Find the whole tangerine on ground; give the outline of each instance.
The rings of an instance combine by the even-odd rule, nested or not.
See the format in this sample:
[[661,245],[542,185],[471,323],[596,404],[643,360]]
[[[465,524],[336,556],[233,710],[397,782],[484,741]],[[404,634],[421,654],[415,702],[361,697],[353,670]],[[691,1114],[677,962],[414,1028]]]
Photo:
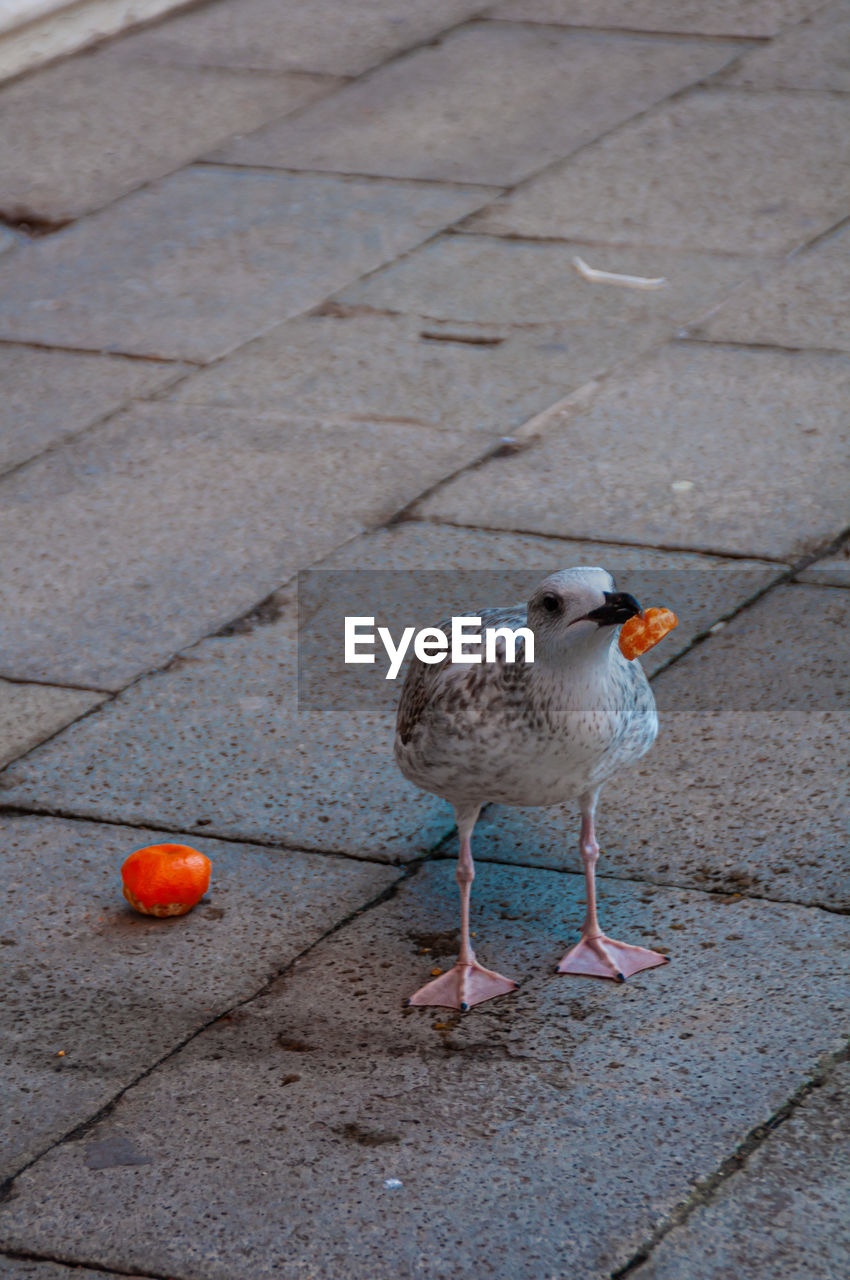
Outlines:
[[123,895],[133,908],[143,914],[159,917],[172,917],[188,913],[204,895],[210,883],[211,862],[205,855],[187,845],[166,843],[143,847],[130,854],[124,862],[121,869]]

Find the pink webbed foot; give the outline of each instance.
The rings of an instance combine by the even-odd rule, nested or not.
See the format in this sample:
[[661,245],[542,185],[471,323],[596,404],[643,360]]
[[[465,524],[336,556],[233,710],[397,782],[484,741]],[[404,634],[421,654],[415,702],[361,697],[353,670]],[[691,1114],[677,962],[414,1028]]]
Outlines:
[[651,950],[613,940],[601,933],[592,937],[584,938],[564,955],[555,972],[607,978],[621,982],[639,971],[668,963],[668,957]]
[[419,989],[407,1002],[409,1006],[438,1006],[465,1011],[475,1005],[516,990],[518,985],[513,981],[483,967],[474,958],[469,962],[459,962],[451,969]]

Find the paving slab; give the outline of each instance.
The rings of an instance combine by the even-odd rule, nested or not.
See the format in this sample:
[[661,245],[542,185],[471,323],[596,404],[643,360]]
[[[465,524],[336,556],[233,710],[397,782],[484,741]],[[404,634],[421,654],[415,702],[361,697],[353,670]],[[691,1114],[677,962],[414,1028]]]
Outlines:
[[590,326],[513,328],[503,324],[431,320],[417,316],[383,315],[330,303],[325,314],[290,320],[217,364],[182,382],[168,398],[176,403],[225,407],[245,413],[266,412],[272,405],[277,413],[350,423],[391,419],[424,429],[435,429],[463,436],[478,431],[498,438],[518,430],[525,422],[604,370],[606,364],[669,329],[669,317],[658,307],[652,323],[641,328],[612,320],[609,333]]
[[0,372],[4,393],[0,408],[0,472],[23,462],[55,444],[85,429],[134,398],[149,394],[182,376],[188,367],[183,365],[33,348],[10,344],[0,344]]
[[104,701],[106,695],[95,691],[54,687],[36,684],[15,683],[0,678],[0,769],[13,760],[22,755],[95,706]]
[[489,197],[486,189],[271,173],[199,165],[170,176],[74,226],[0,260],[0,336],[44,344],[202,361],[218,357],[281,321],[323,301],[328,294],[404,252],[477,207]]
[[748,252],[757,255],[789,253],[846,217],[850,187],[850,100],[844,96],[801,93],[753,93],[736,89],[697,90],[629,123],[495,203],[465,224],[470,230],[492,234],[587,239],[610,243]]
[[[461,1017],[441,1010],[401,1010],[402,998],[454,953],[457,917],[454,865],[429,864],[396,895],[325,940],[234,1020],[218,1022],[124,1096],[110,1115],[80,1139],[63,1143],[18,1178],[0,1213],[0,1238],[89,1263],[203,1280],[343,1274],[355,1280],[420,1275],[449,1280],[474,1272],[496,1278],[560,1275],[567,1256],[572,1273],[600,1280],[628,1261],[652,1229],[760,1123],[764,1123],[846,1037],[847,919],[795,906],[747,902],[730,907],[707,895],[606,882],[604,909],[613,930],[667,939],[672,925],[680,927],[673,963],[624,985],[554,976],[552,968],[581,918],[581,877],[482,865],[472,899],[478,949],[485,961],[524,980],[519,994]],[[108,1151],[132,1152],[149,1163],[97,1168]],[[736,940],[717,947],[735,919]]]
[[120,867],[127,854],[144,845],[181,838],[167,832],[31,817],[0,817],[4,907],[2,943],[5,1075],[0,1176],[8,1176],[109,1102],[119,1091],[214,1018],[250,996],[326,932],[392,884],[396,872],[366,863],[194,838],[213,863],[211,890],[188,916],[163,921],[134,913],[121,896]]
[[725,66],[740,53],[738,44],[670,40],[486,22],[464,27],[436,43],[379,69],[288,123],[280,121],[221,146],[211,157],[225,162],[503,185],[512,184],[587,143],[653,103]]
[[[598,823],[602,872],[729,893],[797,901],[846,911],[850,903],[850,867],[846,808],[847,774],[845,743],[850,724],[842,702],[842,664],[850,615],[847,593],[829,588],[797,585],[775,589],[662,674],[654,683],[661,727],[656,745],[636,768],[611,780],[602,791]],[[549,810],[488,809],[477,827],[474,849],[478,857],[546,866],[578,867],[578,816],[570,806]]]
[[709,316],[687,328],[687,337],[712,341],[729,341],[796,348],[815,348],[850,351],[850,280],[846,269],[850,247],[850,228],[783,264],[764,272],[760,280],[743,286]]
[[495,459],[450,481],[418,506],[418,514],[459,524],[736,554],[792,559],[833,539],[846,527],[846,402],[850,369],[845,356],[701,346],[697,343],[668,345],[629,373],[611,377],[584,413],[569,407],[549,419],[544,435],[519,455]]
[[198,69],[127,62],[114,47],[82,54],[20,79],[0,91],[0,122],[7,122],[1,132],[0,163],[3,172],[2,215],[62,222],[104,206],[129,191],[186,164],[217,143],[305,105],[337,86],[335,78],[297,74],[247,75],[212,69]]
[[[139,683],[98,714],[4,774],[1,793],[6,803],[134,822],[168,821],[183,830],[205,830],[369,857],[407,860],[432,848],[453,826],[449,806],[407,784],[391,760],[397,686],[379,679],[380,691],[347,706],[347,687],[336,684],[340,697],[332,713],[296,688],[295,592],[286,588],[226,635],[209,638],[171,665],[169,670]],[[398,587],[398,573],[383,575],[373,571],[444,568],[445,593],[433,616],[442,617],[455,591],[459,601],[477,600],[484,570],[491,590],[498,570],[505,576],[492,603],[508,602],[523,592],[523,580],[537,581],[551,567],[600,561],[620,573],[621,584],[661,592],[682,611],[682,623],[667,647],[668,657],[685,648],[695,633],[742,603],[777,571],[775,566],[713,562],[706,558],[406,524],[353,542],[324,563],[349,579],[368,569],[390,579],[398,593],[392,619],[405,611],[425,623],[421,575],[410,574],[405,588]],[[340,675],[331,665],[329,679]]]
[[299,70],[354,77],[404,50],[426,41],[481,10],[481,0],[314,0],[307,6],[297,0],[240,0],[237,6],[225,0],[176,16],[120,41],[121,56],[149,59],[181,66],[219,66],[257,70]]
[[850,13],[843,2],[821,13],[810,22],[793,27],[766,46],[749,53],[729,74],[724,82],[754,89],[795,89],[850,92]]
[[491,17],[508,20],[571,24],[580,26],[697,34],[763,37],[774,37],[785,25],[800,22],[823,7],[823,0],[721,0],[586,0],[506,0],[489,11]]
[[479,456],[482,441],[395,422],[322,423],[197,406],[151,403],[120,414],[6,478],[2,487],[0,584],[7,611],[1,672],[14,677],[116,689],[251,607],[292,574],[372,524],[381,524],[439,478]]
[[[733,256],[678,252],[659,249],[648,251],[580,243],[539,243],[465,234],[438,237],[367,278],[341,290],[336,299],[344,306],[362,306],[472,323],[557,326],[567,333],[568,357],[579,372],[657,341],[689,315],[693,316],[726,296],[733,286],[753,274],[750,260]],[[573,261],[576,254],[594,266],[621,273],[665,276],[667,287],[647,292],[589,283],[578,274]]]
[[590,365],[577,374],[567,333],[555,328],[516,330],[501,326],[434,321],[356,311],[330,304],[330,314],[294,319],[182,384],[169,399],[181,403],[225,406],[247,412],[262,411],[273,404],[278,412],[351,423],[390,419],[423,428],[461,433],[480,432],[497,437],[507,434],[563,396]]
[[685,1274],[692,1280],[719,1280],[732,1274],[743,1280],[758,1280],[767,1275],[782,1276],[783,1280],[830,1280],[841,1273],[850,1254],[850,1227],[846,1213],[850,1192],[850,1154],[844,1122],[850,1106],[850,1068],[845,1061],[820,1085],[717,1192],[709,1204],[697,1208],[685,1225],[675,1228],[659,1245],[647,1263],[633,1272],[639,1280],[678,1280]]

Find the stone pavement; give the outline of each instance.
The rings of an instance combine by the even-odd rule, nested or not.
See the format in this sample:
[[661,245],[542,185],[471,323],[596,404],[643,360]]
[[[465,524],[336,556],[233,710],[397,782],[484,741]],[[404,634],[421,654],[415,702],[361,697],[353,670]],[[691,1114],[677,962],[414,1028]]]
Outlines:
[[[850,5],[810,0],[315,0],[213,0],[0,87],[0,372],[0,854],[3,1093],[0,1151],[0,1279],[301,1280],[619,1280],[835,1280],[850,1269],[850,1077],[846,659],[850,606],[847,443],[850,394]],[[475,838],[474,926],[481,958],[520,981],[519,993],[467,1014],[404,1009],[404,998],[458,946],[451,812],[401,778],[391,759],[392,706],[298,706],[296,573],[395,570],[399,610],[420,607],[418,570],[448,569],[459,594],[495,571],[509,600],[548,569],[601,562],[640,597],[677,608],[681,627],[647,659],[663,723],[656,749],[602,793],[600,891],[606,924],[669,953],[673,963],[620,986],[552,974],[583,913],[573,810],[485,810]],[[213,858],[212,890],[188,917],[163,922],[134,915],[120,897],[118,866],[132,848],[164,838],[193,842]],[[649,292],[587,282],[572,266],[577,253],[598,268],[669,281]]]

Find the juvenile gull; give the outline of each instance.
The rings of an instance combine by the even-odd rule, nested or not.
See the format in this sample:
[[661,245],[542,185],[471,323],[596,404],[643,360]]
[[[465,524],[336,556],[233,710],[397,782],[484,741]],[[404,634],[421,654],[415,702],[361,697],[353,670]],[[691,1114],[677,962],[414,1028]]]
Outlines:
[[[658,728],[654,697],[640,664],[624,659],[617,643],[620,625],[642,610],[633,596],[616,590],[612,576],[600,567],[577,567],[552,574],[537,587],[527,606],[479,611],[483,627],[529,628],[534,638],[534,660],[527,663],[522,638],[518,639],[515,663],[507,662],[504,638],[497,642],[496,661],[470,665],[452,662],[448,653],[435,665],[413,659],[404,684],[397,716],[395,756],[403,774],[416,785],[449,801],[455,809],[460,846],[456,875],[461,898],[461,944],[456,966],[417,991],[408,1003],[463,1009],[516,989],[516,983],[479,965],[470,944],[469,903],[474,871],[470,837],[482,805],[492,802],[516,806],[552,805],[578,799],[581,813],[580,848],[586,883],[586,911],[579,942],[562,958],[557,971],[623,980],[638,971],[666,963],[665,955],[610,939],[600,929],[596,911],[595,868],[599,852],[594,829],[594,813],[600,787],[614,772],[644,755],[654,742]],[[442,622],[438,629],[450,635],[450,622]],[[466,652],[484,652],[475,642]]]

